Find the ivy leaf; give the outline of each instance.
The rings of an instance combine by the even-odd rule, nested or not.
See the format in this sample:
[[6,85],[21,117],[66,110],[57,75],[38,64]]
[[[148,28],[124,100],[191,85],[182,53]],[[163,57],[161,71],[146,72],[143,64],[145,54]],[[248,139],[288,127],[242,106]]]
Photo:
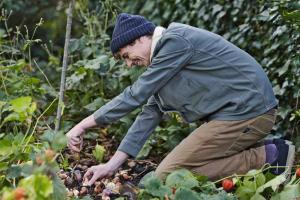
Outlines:
[[91,103],[83,107],[90,111],[94,111],[99,108],[105,104],[105,100],[103,98],[99,97],[97,98]]

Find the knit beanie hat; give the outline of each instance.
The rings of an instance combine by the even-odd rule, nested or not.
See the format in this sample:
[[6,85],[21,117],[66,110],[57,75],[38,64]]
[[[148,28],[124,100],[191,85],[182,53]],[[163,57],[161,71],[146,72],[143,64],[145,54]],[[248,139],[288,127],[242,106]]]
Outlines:
[[145,35],[149,34],[153,34],[155,27],[155,25],[151,22],[147,20],[143,17],[138,15],[134,15],[123,13],[122,13],[118,15],[115,26],[112,36],[111,45],[111,50],[113,54],[117,52],[121,48],[131,43],[138,38]]

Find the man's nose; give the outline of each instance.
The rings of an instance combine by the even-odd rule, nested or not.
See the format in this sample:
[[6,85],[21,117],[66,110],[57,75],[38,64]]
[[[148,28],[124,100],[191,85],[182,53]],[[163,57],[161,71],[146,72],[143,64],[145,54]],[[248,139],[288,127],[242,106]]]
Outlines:
[[127,66],[130,67],[132,67],[132,61],[130,59],[126,59],[125,61]]

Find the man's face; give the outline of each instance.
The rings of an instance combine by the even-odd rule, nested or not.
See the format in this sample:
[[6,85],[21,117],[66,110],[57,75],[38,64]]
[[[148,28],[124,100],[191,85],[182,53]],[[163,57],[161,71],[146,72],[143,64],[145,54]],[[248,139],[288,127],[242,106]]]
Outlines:
[[151,37],[145,36],[143,36],[135,40],[135,42],[120,49],[118,53],[118,56],[125,61],[127,66],[131,67],[135,65],[138,66],[149,66],[150,64],[151,43],[152,40]]

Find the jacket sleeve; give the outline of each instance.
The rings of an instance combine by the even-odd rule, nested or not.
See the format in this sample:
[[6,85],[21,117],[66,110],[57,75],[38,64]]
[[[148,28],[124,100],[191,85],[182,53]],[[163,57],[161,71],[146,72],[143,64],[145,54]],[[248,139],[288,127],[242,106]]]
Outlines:
[[128,131],[126,135],[118,148],[118,150],[124,152],[133,157],[136,157],[139,152],[149,137],[161,120],[162,118],[163,113],[160,111],[158,106],[155,101],[153,95],[149,100],[147,104],[143,106],[143,108],[141,112],[136,119]]
[[103,106],[94,113],[94,117],[98,125],[103,125],[111,123],[119,119],[143,104],[155,93],[165,84],[188,63],[193,54],[192,46],[189,41],[188,41],[179,35],[166,33],[157,44],[158,47],[150,66],[147,69],[138,79],[133,85],[128,87],[119,95]]

